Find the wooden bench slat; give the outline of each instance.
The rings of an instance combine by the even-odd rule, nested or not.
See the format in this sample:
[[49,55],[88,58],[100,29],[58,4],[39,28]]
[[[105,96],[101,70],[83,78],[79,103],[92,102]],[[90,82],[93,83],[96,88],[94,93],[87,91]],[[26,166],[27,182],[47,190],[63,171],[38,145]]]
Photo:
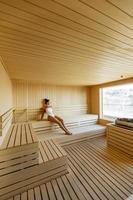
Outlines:
[[18,196],[17,194],[14,198],[14,200],[21,200],[21,198],[20,193]]
[[29,190],[28,191],[28,199],[30,200],[34,200],[34,191],[35,190],[31,189]]
[[9,159],[5,162],[6,161],[0,162],[0,169],[6,168],[9,167],[20,164],[21,163],[30,161],[31,159],[35,159],[36,158],[36,154],[38,153],[33,153],[28,155],[17,157],[18,158],[14,158],[10,160]]
[[25,126],[26,135],[27,137],[27,143],[29,144],[33,142],[30,130],[28,124],[23,125]]
[[51,183],[55,192],[55,193],[59,200],[63,200],[63,198],[60,190],[55,179],[51,181]]
[[22,128],[21,124],[18,124],[17,134],[15,142],[15,146],[20,146],[21,142],[21,140]]
[[27,192],[23,192],[21,195],[21,200],[28,200],[28,197]]
[[44,162],[48,161],[49,160],[45,151],[44,150],[44,146],[43,148],[42,142],[40,142],[39,147],[41,156]]
[[53,139],[52,141],[55,146],[56,145],[57,148],[58,148],[59,152],[64,156],[68,156],[67,155],[64,149],[59,145],[57,145],[56,144],[56,143]]
[[0,149],[6,149],[8,146],[9,141],[13,131],[14,127],[14,125],[12,125],[9,130],[6,136],[5,135],[4,141],[3,141]]
[[25,130],[25,126],[26,125],[22,124],[22,134],[21,141],[21,145],[23,145],[27,143],[27,139]]
[[35,198],[37,200],[42,200],[40,188],[39,186],[34,188]]
[[14,147],[15,143],[16,136],[18,127],[18,125],[15,125],[13,131],[9,140],[8,147],[9,148]]
[[54,159],[58,158],[58,157],[55,150],[53,150],[52,146],[49,144],[51,144],[50,140],[46,140],[45,143],[47,146],[47,147],[52,155]]
[[[61,151],[60,151],[58,147],[60,145],[54,145],[56,144],[52,141],[54,140],[51,140],[49,141],[52,147],[58,156],[59,157],[61,157],[63,155]],[[62,148],[62,150],[63,150],[63,149]]]
[[44,184],[40,186],[43,199],[44,200],[49,200],[49,198],[47,192],[46,185]]
[[34,134],[34,131],[31,123],[27,125],[29,125],[29,128],[31,132],[33,138],[33,142],[38,142],[37,136]]
[[51,182],[47,182],[49,183],[46,183],[46,185],[49,197],[49,200],[55,200],[56,198],[54,192],[52,188]]
[[60,177],[58,179],[57,177],[57,182],[59,187],[62,192],[65,199],[70,200],[71,200],[67,190],[66,189]]
[[53,155],[52,157],[51,153],[47,147],[45,143],[45,140],[44,142],[43,140],[42,145],[47,156],[49,160],[52,160],[53,159]]

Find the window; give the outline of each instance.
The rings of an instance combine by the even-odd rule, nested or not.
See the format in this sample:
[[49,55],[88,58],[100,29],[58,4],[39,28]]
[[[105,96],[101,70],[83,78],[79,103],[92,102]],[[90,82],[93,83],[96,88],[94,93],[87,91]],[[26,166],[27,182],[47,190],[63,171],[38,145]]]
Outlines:
[[133,118],[133,84],[128,84],[126,85],[122,85],[111,87],[102,88],[100,92],[100,101],[101,99],[100,106],[100,110],[101,118],[108,119],[115,119],[116,117],[120,117],[124,118],[125,117],[129,118]]

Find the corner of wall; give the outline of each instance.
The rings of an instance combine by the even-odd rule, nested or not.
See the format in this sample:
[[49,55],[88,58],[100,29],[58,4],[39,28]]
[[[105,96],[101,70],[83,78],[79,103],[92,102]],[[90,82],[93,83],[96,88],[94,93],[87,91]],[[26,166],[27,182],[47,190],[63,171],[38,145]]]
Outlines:
[[12,91],[12,84],[9,76],[3,61],[1,57],[0,58],[0,78],[1,82],[0,87],[0,136],[3,136],[0,139],[1,141],[6,134],[12,122],[12,116],[11,111],[13,106]]

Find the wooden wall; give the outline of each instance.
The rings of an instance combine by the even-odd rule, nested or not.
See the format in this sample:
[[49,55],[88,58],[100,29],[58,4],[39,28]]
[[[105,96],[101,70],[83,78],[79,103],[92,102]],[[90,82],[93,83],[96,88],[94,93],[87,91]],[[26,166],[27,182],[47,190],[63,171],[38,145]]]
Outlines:
[[[104,84],[97,85],[95,86],[89,87],[90,105],[90,113],[96,114],[100,115],[100,92],[99,94],[100,88],[102,88],[112,86],[123,84],[133,83],[133,78],[128,78],[130,79],[125,79],[121,80],[108,83]],[[109,122],[109,121],[101,119],[100,122],[101,124],[105,124]]]
[[[12,121],[12,116],[11,112],[12,108],[12,86],[11,81],[5,68],[1,58],[0,59],[0,136],[2,135],[4,136],[9,128],[10,125]],[[0,137],[0,142],[2,139],[2,137]]]
[[15,121],[23,121],[38,119],[40,118],[39,113],[39,111],[42,106],[41,101],[45,98],[49,98],[56,113],[60,115],[66,115],[83,114],[88,112],[88,98],[89,100],[88,94],[89,96],[87,87],[67,86],[52,86],[41,83],[29,81],[15,80],[12,81],[13,85],[13,96],[14,108],[16,109],[15,114]]

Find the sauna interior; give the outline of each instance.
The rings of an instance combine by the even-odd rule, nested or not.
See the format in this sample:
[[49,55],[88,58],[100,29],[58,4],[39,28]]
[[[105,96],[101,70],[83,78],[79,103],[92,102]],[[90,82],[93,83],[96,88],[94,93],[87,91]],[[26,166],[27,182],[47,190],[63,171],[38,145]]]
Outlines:
[[[133,0],[0,0],[0,200],[133,200]],[[46,102],[46,99],[51,100]]]

